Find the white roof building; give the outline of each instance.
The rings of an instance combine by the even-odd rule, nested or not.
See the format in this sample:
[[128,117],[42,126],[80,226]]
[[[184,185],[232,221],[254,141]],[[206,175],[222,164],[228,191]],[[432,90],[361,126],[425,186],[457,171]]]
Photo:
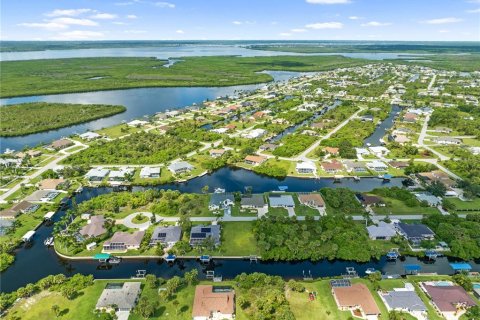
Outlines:
[[99,167],[97,168],[93,168],[88,171],[85,176],[87,179],[91,180],[95,180],[100,179],[100,180],[104,178],[109,174],[110,170]]
[[99,138],[101,135],[97,133],[93,132],[86,132],[84,133],[79,135],[80,138],[86,140],[93,140]]
[[160,168],[158,167],[145,167],[141,169],[140,174],[140,178],[156,178],[160,177]]
[[265,135],[266,134],[266,130],[262,129],[254,129],[250,131],[242,134],[242,137],[245,138],[250,139],[259,138]]
[[296,164],[296,168],[297,172],[302,173],[315,173],[317,168],[316,169],[316,165],[311,161],[301,161],[303,162],[299,162]]
[[139,120],[134,120],[132,121],[127,123],[128,126],[133,127],[142,126],[148,124],[148,122],[147,121]]

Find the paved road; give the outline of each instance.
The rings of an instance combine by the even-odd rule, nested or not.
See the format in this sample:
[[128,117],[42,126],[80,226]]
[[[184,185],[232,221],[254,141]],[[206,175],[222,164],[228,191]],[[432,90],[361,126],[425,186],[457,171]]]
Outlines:
[[[9,190],[1,195],[0,196],[0,203],[5,203],[8,201],[4,200],[21,188],[22,185],[30,183],[31,180],[34,179],[42,174],[47,170],[56,168],[59,162],[60,162],[66,158],[70,155],[78,152],[88,147],[88,146],[74,140],[70,140],[74,142],[74,145],[59,152],[60,156],[55,159],[39,169],[30,175],[24,177],[22,181],[18,183]],[[70,149],[77,147],[78,146],[83,146],[84,148],[73,151],[70,153],[66,152]]]
[[427,88],[429,90],[432,88],[435,82],[437,76],[435,73],[431,80]]

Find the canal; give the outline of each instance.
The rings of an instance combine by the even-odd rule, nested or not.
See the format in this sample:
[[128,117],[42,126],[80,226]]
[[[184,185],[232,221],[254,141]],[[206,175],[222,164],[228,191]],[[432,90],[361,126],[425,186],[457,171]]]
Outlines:
[[376,127],[374,132],[368,137],[364,141],[364,146],[379,146],[382,144],[381,140],[385,135],[387,130],[391,129],[394,124],[395,120],[398,116],[399,112],[401,111],[401,107],[397,105],[392,105],[390,113],[386,119],[379,123]]

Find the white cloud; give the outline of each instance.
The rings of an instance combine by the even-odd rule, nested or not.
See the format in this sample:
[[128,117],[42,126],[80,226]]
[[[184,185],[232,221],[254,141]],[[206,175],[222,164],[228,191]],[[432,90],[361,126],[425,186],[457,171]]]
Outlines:
[[339,22],[325,22],[321,23],[317,23],[309,24],[305,25],[306,28],[313,29],[339,29],[343,28],[343,24]]
[[114,3],[115,5],[120,6],[125,6],[132,5],[135,3],[131,1],[126,1],[128,2],[118,2]]
[[242,21],[236,20],[231,22],[236,25],[251,24],[255,24],[255,21],[247,21],[249,20]]
[[463,21],[462,19],[454,17],[448,17],[444,18],[432,19],[423,21],[423,23],[430,24],[442,24],[455,23]]
[[233,21],[232,23],[236,25],[240,25],[243,23],[240,21]]
[[179,34],[183,34],[186,32],[183,30],[179,29],[175,31],[177,32],[175,33]]
[[82,19],[66,17],[61,17],[63,18],[56,18],[52,20],[51,21],[51,22],[60,24],[65,25],[71,25],[90,26],[96,26],[99,24],[98,23],[92,20],[86,19]]
[[175,4],[167,2],[155,2],[154,5],[158,7],[165,8],[175,8]]
[[89,17],[92,19],[94,19],[107,20],[116,19],[118,16],[116,14],[104,13],[98,13]]
[[349,19],[352,20],[359,20],[364,18],[357,16],[356,16],[349,16]]
[[51,12],[50,12],[45,15],[51,17],[66,16],[76,16],[86,13],[94,11],[95,10],[84,8],[82,9],[56,9]]
[[295,28],[290,30],[292,31],[290,32],[298,33],[302,33],[307,31],[306,29],[300,28]]
[[125,17],[128,19],[137,19],[138,17],[136,15],[130,14]]
[[124,33],[129,34],[143,34],[148,32],[145,30],[125,30]]
[[285,37],[289,37],[293,35],[292,34],[287,32],[282,32],[284,33],[280,33],[279,36]]
[[101,38],[105,35],[101,32],[99,32],[80,30],[74,30],[76,31],[72,31],[60,33],[56,36],[55,35],[54,39],[61,40],[81,40],[96,39]]
[[465,11],[468,13],[480,13],[480,8],[476,8],[478,9],[473,9]]
[[327,4],[325,5],[334,4],[347,4],[352,2],[349,0],[306,0],[307,3],[314,4]]
[[112,23],[112,24],[119,25],[127,25],[127,23],[119,21],[115,21],[113,22]]
[[447,30],[440,30],[437,32],[442,33],[448,33],[451,31]]
[[372,21],[365,23],[361,24],[362,27],[375,27],[386,26],[391,25],[391,23],[385,22]]
[[21,23],[17,25],[19,26],[35,28],[39,28],[48,30],[52,30],[65,29],[69,27],[67,25],[51,22],[46,22],[42,23]]

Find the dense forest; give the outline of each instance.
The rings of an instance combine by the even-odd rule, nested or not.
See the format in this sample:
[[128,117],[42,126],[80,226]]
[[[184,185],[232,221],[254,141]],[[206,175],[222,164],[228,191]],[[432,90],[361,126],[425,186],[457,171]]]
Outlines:
[[64,127],[89,121],[113,115],[119,113],[123,112],[127,109],[123,106],[111,105],[84,104],[49,103],[44,102],[35,102],[31,103],[27,103],[4,106],[0,108],[0,136],[17,136],[30,134]]
[[64,162],[67,164],[77,165],[86,164],[154,164],[163,163],[172,160],[188,153],[198,148],[200,144],[196,142],[192,142],[181,138],[168,135],[160,135],[152,133],[141,132],[130,135],[124,138],[106,142],[104,141],[99,141],[91,145],[91,147],[79,153],[70,156]]

